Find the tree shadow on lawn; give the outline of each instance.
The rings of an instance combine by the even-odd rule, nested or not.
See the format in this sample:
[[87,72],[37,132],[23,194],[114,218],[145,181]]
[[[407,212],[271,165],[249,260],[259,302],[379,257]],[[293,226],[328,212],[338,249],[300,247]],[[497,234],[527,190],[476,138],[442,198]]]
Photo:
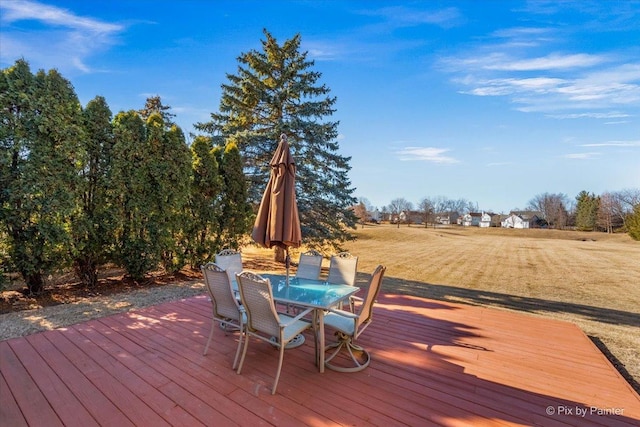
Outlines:
[[418,296],[431,299],[448,301],[483,306],[499,307],[518,311],[538,314],[548,312],[573,314],[589,320],[615,325],[622,325],[640,327],[640,314],[631,312],[580,304],[520,296],[481,290],[463,288],[447,285],[426,283],[385,276],[382,288],[383,292]]

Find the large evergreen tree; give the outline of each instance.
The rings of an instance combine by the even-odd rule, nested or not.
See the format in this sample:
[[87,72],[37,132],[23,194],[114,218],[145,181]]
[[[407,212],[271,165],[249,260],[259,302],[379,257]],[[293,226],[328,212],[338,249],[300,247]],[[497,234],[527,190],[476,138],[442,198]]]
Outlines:
[[[158,201],[157,208],[159,212],[158,219],[161,225],[162,247],[162,264],[166,271],[173,273],[179,271],[187,262],[182,249],[179,243],[182,239],[185,227],[189,220],[184,214],[190,196],[190,182],[192,163],[192,157],[183,132],[177,125],[173,124],[162,133],[158,132],[158,139],[154,145],[154,162],[153,166],[155,185],[158,190]],[[147,121],[148,128],[152,123],[159,131],[165,124],[160,114],[155,113]]]
[[79,279],[88,287],[96,286],[98,267],[108,260],[109,251],[113,246],[114,212],[109,193],[109,181],[111,177],[111,171],[113,144],[112,114],[104,98],[99,96],[89,102],[83,112],[85,136],[81,143],[85,156],[82,160],[77,205],[71,222],[73,241],[72,249],[74,270]]
[[[29,231],[29,211],[21,209],[26,202],[27,190],[25,172],[28,155],[28,147],[33,139],[35,115],[34,105],[35,91],[34,77],[27,62],[19,59],[13,66],[3,70],[0,77],[0,221],[7,240],[4,246],[12,265],[10,268],[18,270],[26,280],[33,269],[29,264],[26,247]],[[34,280],[42,280],[34,277]]]
[[117,113],[114,119],[114,133],[113,170],[111,184],[114,195],[114,202],[117,210],[115,222],[116,228],[115,236],[117,245],[116,261],[126,269],[129,275],[136,279],[142,279],[147,272],[156,267],[159,261],[159,255],[149,233],[148,226],[152,215],[147,198],[147,190],[150,184],[145,161],[146,130],[143,120],[135,111]]
[[335,97],[329,96],[330,89],[319,81],[322,73],[311,70],[315,62],[307,58],[307,52],[299,52],[301,37],[297,35],[280,45],[266,29],[261,51],[252,50],[239,56],[237,74],[227,74],[228,83],[222,85],[222,96],[218,113],[214,113],[210,122],[197,124],[196,128],[210,133],[219,146],[231,137],[235,140],[244,159],[244,170],[249,183],[249,199],[257,208],[269,176],[268,164],[277,146],[280,134],[286,133],[297,167],[297,196],[304,242],[313,246],[332,245],[336,247],[351,237],[347,228],[355,227],[356,219],[350,207],[356,202],[348,176],[350,158],[339,155],[339,146],[336,140],[338,123],[326,120],[334,111]]
[[79,177],[78,165],[82,152],[79,142],[83,136],[81,121],[81,107],[72,85],[55,70],[47,72],[40,70],[34,77],[30,72],[28,64],[21,60],[5,72],[2,96],[3,147],[2,157],[9,169],[2,171],[2,222],[7,228],[10,241],[10,255],[15,266],[25,280],[31,293],[43,290],[45,277],[66,264],[69,259],[70,217],[74,209]]
[[174,125],[168,131],[160,114],[154,113],[144,122],[136,111],[118,113],[115,119],[115,139],[112,182],[117,195],[118,217],[119,224],[118,233],[120,260],[132,277],[139,280],[147,273],[158,266],[161,261],[170,272],[179,269],[184,261],[176,247],[176,242],[183,227],[181,220],[188,197],[191,156],[181,130]]

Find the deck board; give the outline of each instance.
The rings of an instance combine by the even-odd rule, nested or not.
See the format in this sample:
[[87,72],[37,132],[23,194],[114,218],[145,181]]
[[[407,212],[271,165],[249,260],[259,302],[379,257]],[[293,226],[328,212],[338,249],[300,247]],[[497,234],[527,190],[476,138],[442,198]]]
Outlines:
[[[382,294],[374,310],[374,321],[358,342],[372,352],[372,364],[361,373],[345,374],[330,371],[320,374],[314,364],[313,336],[307,332],[307,344],[287,352],[276,396],[269,394],[277,361],[277,351],[266,343],[252,339],[241,376],[231,369],[238,338],[237,332],[225,334],[217,327],[207,356],[202,354],[211,326],[209,301],[204,295],[94,320],[64,328],[0,342],[0,424],[13,426],[92,425],[161,425],[331,426],[340,425],[393,426],[460,425],[637,426],[640,422],[640,398],[583,332],[571,323],[502,310],[441,302],[416,297]],[[592,410],[617,410],[619,415],[589,414]],[[583,418],[576,410],[588,412]]]

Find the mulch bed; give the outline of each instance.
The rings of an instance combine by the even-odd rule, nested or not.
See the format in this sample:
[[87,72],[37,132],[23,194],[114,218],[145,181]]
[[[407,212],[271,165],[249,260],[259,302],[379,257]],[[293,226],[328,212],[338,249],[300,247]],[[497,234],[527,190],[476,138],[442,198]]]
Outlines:
[[[153,288],[169,284],[180,284],[202,279],[202,274],[200,270],[186,267],[176,274],[168,274],[163,271],[157,271],[149,274],[143,282],[136,282],[125,274],[124,270],[110,266],[106,266],[99,271],[99,280],[95,287],[89,288],[80,283],[72,273],[61,275],[52,280],[40,294],[30,294],[25,284],[15,277],[14,283],[6,289],[0,292],[0,315],[25,310],[42,308],[64,304],[70,304],[88,298],[106,296]],[[283,265],[270,259],[265,259],[248,256],[243,256],[243,264],[246,269],[258,271],[277,271],[283,269]]]
[[111,268],[103,271],[96,286],[90,288],[77,281],[73,281],[74,277],[62,276],[54,283],[46,286],[40,294],[31,294],[25,284],[18,283],[5,290],[0,292],[0,314],[3,314],[25,310],[48,307],[63,304],[69,304],[92,297],[106,296],[149,288],[153,288],[171,283],[189,282],[202,277],[200,271],[186,268],[176,274],[167,274],[163,272],[155,272],[151,274],[142,282],[137,282],[125,275],[123,271]]

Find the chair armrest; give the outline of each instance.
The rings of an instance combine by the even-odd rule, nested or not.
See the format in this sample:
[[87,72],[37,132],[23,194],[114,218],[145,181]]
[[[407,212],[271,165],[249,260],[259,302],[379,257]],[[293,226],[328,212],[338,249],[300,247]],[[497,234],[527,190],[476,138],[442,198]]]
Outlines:
[[348,311],[343,310],[329,309],[327,311],[338,315],[344,317],[352,319],[356,319],[360,316],[358,315]]
[[349,297],[349,304],[351,311],[351,312],[355,312],[355,308],[356,302],[363,303],[364,301],[364,299],[360,297],[353,295]]
[[309,308],[301,312],[296,316],[285,323],[280,323],[281,327],[285,327],[299,320],[303,317],[310,313],[314,310],[313,308]]

